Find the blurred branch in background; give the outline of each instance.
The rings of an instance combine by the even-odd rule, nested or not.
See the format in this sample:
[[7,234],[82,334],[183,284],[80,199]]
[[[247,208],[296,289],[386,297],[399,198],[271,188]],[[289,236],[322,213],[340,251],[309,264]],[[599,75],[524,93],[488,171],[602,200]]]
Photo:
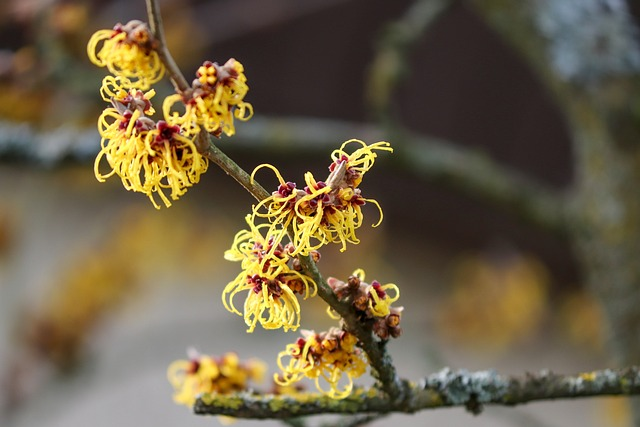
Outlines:
[[[397,135],[395,139],[399,144],[395,158],[396,165],[418,178],[437,183],[462,191],[477,199],[507,210],[523,220],[560,235],[566,233],[567,209],[565,196],[551,189],[545,188],[530,178],[493,160],[482,152],[458,146],[442,139],[407,134]],[[233,145],[249,147],[253,150],[278,151],[325,152],[346,135],[360,135],[365,140],[383,139],[384,130],[376,125],[317,118],[280,118],[256,117],[238,129]],[[80,132],[62,129],[44,134],[38,133],[26,124],[16,125],[0,123],[0,159],[16,158],[21,161],[41,163],[50,167],[63,160],[74,159],[83,162],[91,161],[97,150],[95,142],[98,137],[97,132],[88,131]]]

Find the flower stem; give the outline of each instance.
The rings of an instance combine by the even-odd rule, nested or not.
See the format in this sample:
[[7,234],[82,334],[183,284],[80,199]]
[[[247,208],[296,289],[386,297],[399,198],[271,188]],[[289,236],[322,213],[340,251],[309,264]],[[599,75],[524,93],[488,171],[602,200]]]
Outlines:
[[167,48],[161,15],[157,0],[146,0],[147,11],[150,28],[153,34],[155,42],[155,49],[161,60],[164,64],[168,74],[177,92],[183,95],[187,95],[191,91],[191,87],[178,67],[175,61]]
[[254,180],[252,180],[249,174],[211,142],[208,142],[202,153],[204,155],[210,160],[216,164],[229,175],[233,178],[258,201],[262,201],[271,195],[264,187]]

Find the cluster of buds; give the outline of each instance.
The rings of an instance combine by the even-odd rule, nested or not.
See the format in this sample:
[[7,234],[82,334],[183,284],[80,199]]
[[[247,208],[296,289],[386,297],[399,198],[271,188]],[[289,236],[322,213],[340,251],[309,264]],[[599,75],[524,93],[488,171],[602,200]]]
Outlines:
[[[404,307],[394,307],[390,305],[399,298],[399,288],[393,283],[382,285],[376,279],[369,283],[365,282],[365,273],[362,269],[358,269],[344,282],[332,277],[326,280],[340,301],[347,301],[351,304],[362,321],[371,322],[373,331],[381,340],[387,340],[391,337],[396,338],[400,336],[402,332],[400,325],[401,315]],[[389,290],[395,291],[393,296],[389,295]],[[330,310],[329,315],[335,316]]]
[[[367,363],[364,353],[356,345],[359,341],[354,335],[339,328],[332,328],[327,331],[318,333],[306,330],[302,331],[302,337],[292,344],[287,345],[286,349],[278,354],[278,365],[283,374],[274,376],[274,381],[281,386],[287,386],[300,380],[304,377],[315,380],[316,388],[325,395],[337,399],[347,397],[353,389],[353,379],[359,377],[366,372]],[[342,388],[339,384],[342,378],[346,378],[346,383]],[[329,385],[329,389],[323,387],[322,381]],[[287,364],[282,360],[286,358],[290,358]]]
[[[291,244],[284,246],[269,235],[263,235],[263,229],[269,229],[268,223],[256,226],[250,221],[250,215],[246,219],[250,230],[243,230],[236,234],[232,248],[225,252],[225,259],[232,261],[240,261],[242,269],[238,276],[225,287],[222,296],[223,303],[226,309],[239,315],[243,315],[235,306],[233,300],[235,295],[242,292],[248,292],[244,304],[244,319],[249,328],[247,332],[253,332],[258,322],[266,329],[276,329],[281,327],[285,330],[296,330],[300,323],[300,307],[296,294],[302,295],[305,299],[316,294],[317,290],[315,282],[300,272],[301,268],[298,260],[290,254],[296,251]],[[314,252],[314,259],[319,261],[319,253]]]
[[174,399],[176,403],[192,407],[198,395],[202,393],[228,394],[248,390],[250,381],[261,382],[266,371],[265,363],[256,359],[251,359],[241,363],[237,354],[232,352],[226,354],[220,357],[216,357],[200,354],[191,348],[188,352],[189,360],[175,360],[168,369],[168,378],[174,389]]

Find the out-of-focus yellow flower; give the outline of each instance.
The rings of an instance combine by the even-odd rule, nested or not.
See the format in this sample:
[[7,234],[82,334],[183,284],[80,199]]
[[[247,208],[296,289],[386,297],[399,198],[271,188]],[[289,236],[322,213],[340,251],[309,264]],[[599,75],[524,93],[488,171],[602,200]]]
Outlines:
[[[181,126],[185,130],[185,134],[197,134],[201,127],[218,137],[223,131],[228,137],[235,134],[234,118],[245,122],[253,116],[253,106],[243,100],[248,90],[244,68],[241,63],[231,58],[223,66],[207,61],[198,70],[192,85],[192,91],[188,100],[179,94],[172,95],[166,98],[163,104],[163,111],[166,118],[169,123]],[[185,109],[183,113],[172,111],[176,103],[184,103]]]
[[[272,236],[262,234],[264,229],[270,229],[270,224],[254,225],[247,216],[248,230],[242,230],[236,235],[231,249],[225,251],[225,259],[233,261],[241,261],[242,270],[235,279],[226,286],[221,297],[226,309],[239,315],[243,315],[246,323],[249,327],[248,332],[253,332],[258,322],[266,329],[296,330],[300,323],[300,307],[295,294],[303,294],[305,299],[316,294],[317,290],[315,282],[310,278],[289,267],[289,262],[293,261],[289,253],[289,249],[274,241]],[[243,314],[236,308],[233,302],[234,295],[247,291],[247,296],[245,300]]]
[[177,360],[170,364],[167,374],[168,379],[174,389],[174,394],[173,398],[176,403],[185,405],[189,407],[193,406],[199,394],[205,393],[228,394],[246,390],[249,386],[249,381],[262,382],[266,369],[266,364],[258,359],[251,359],[245,362],[241,363],[236,353],[231,352],[219,357],[212,357],[205,355],[201,355],[194,350],[190,350],[189,360]]
[[583,290],[573,291],[561,299],[558,309],[553,311],[558,320],[560,332],[563,332],[568,340],[573,343],[595,351],[600,351],[604,349],[605,342],[603,338],[605,335],[604,326],[606,323],[603,318],[603,314],[602,307],[598,300],[591,294]]
[[43,299],[44,303],[37,311],[33,310],[21,324],[25,329],[27,345],[53,363],[59,368],[66,369],[73,367],[80,359],[86,349],[87,339],[91,337],[97,325],[125,303],[139,288],[137,274],[133,265],[127,263],[118,251],[101,250],[97,252],[88,253],[68,267],[61,276],[57,278],[50,295]]
[[[375,200],[364,198],[358,186],[361,182],[363,176],[372,166],[377,156],[376,150],[393,151],[388,142],[378,142],[370,145],[358,140],[349,140],[342,144],[341,148],[332,153],[333,162],[329,167],[330,173],[325,181],[317,181],[309,171],[305,175],[305,190],[296,189],[296,183],[285,181],[274,166],[266,164],[258,166],[253,172],[252,177],[263,167],[273,170],[280,184],[277,190],[272,195],[255,206],[253,210],[253,221],[257,218],[265,218],[273,225],[272,229],[292,229],[294,254],[306,255],[311,251],[316,250],[327,243],[341,243],[341,251],[346,250],[347,243],[359,244],[356,231],[363,223],[362,206],[368,202],[376,205],[380,213],[380,219],[374,226],[379,225],[383,217],[381,208]],[[360,148],[348,155],[343,149],[351,143],[361,144]]]
[[[278,365],[282,372],[282,376],[275,374],[274,379],[277,384],[286,386],[305,378],[314,379],[317,389],[324,394],[335,399],[341,399],[347,397],[353,389],[353,379],[359,377],[366,372],[367,363],[364,354],[356,345],[358,341],[354,335],[337,328],[332,328],[326,332],[316,333],[312,331],[302,331],[303,338],[299,338],[296,343],[287,345],[286,349],[278,354]],[[323,387],[322,379],[329,385],[328,389]],[[282,360],[288,357],[290,358],[288,362]],[[343,380],[344,385],[338,384]]]
[[547,268],[535,258],[514,253],[510,253],[496,257],[481,255],[466,256],[456,263],[450,295],[438,305],[437,325],[444,336],[461,344],[496,352],[504,352],[513,345],[530,337],[540,325],[546,314],[548,301],[549,276]]
[[112,74],[130,79],[135,86],[142,90],[146,90],[154,83],[158,81],[163,77],[165,69],[157,53],[153,50],[154,38],[147,24],[137,20],[133,20],[124,25],[118,24],[111,30],[105,29],[97,31],[90,39],[87,48],[87,53],[91,62],[101,67],[106,67]]

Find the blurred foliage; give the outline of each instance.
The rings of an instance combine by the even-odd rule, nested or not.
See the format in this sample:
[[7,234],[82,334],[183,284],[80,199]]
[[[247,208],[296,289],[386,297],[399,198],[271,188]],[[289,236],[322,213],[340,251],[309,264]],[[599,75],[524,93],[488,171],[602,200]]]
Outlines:
[[513,344],[528,338],[538,328],[546,313],[548,297],[549,276],[545,267],[534,258],[517,254],[497,255],[478,254],[465,256],[455,263],[450,292],[440,306],[437,319],[437,327],[442,335],[458,344],[471,348],[481,348],[497,352],[506,351]]

